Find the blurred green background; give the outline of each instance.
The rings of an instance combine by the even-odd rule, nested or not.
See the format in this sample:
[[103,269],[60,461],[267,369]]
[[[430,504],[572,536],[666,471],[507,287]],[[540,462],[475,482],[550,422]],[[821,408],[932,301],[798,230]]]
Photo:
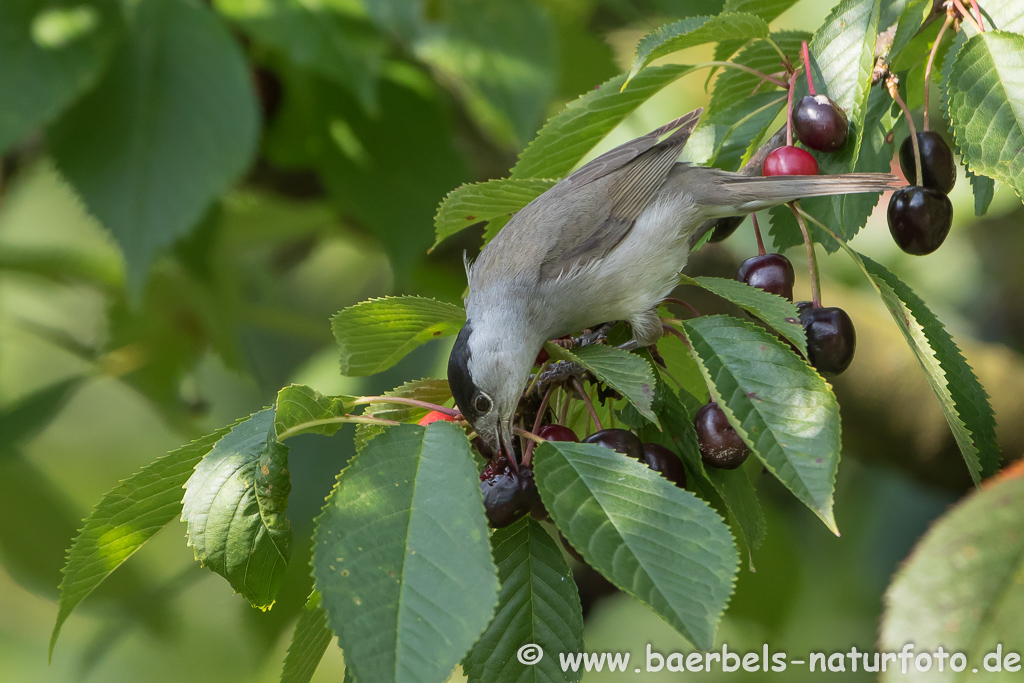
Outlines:
[[[310,588],[304,539],[335,475],[351,453],[351,433],[295,439],[291,460],[293,488],[289,510],[297,546],[279,603],[267,614],[252,609],[218,577],[197,567],[179,522],[162,532],[70,617],[49,667],[46,656],[64,553],[81,520],[108,488],[165,452],[265,405],[288,382],[306,383],[325,393],[377,393],[419,376],[442,376],[447,345],[426,346],[380,377],[340,378],[328,320],[335,311],[368,297],[410,292],[458,302],[465,285],[461,253],[479,249],[480,230],[469,230],[430,253],[433,211],[445,194],[461,183],[503,176],[545,118],[628,65],[637,39],[666,20],[721,9],[714,0],[409,0],[218,0],[210,7],[185,0],[141,0],[185,4],[229,30],[249,72],[263,119],[258,149],[245,177],[211,202],[199,202],[201,220],[185,234],[165,234],[141,251],[118,241],[89,213],[75,188],[87,186],[91,168],[75,162],[74,135],[117,135],[94,93],[71,105],[75,121],[25,129],[6,149],[0,169],[0,570],[0,681],[271,681],[277,678],[294,618]],[[758,485],[769,519],[768,540],[754,558],[756,573],[744,569],[719,637],[733,650],[824,651],[873,648],[888,577],[932,520],[969,489],[969,475],[923,376],[874,292],[841,254],[824,259],[826,304],[845,307],[856,322],[860,346],[852,369],[835,382],[844,420],[844,456],[836,493],[837,539],[767,475]],[[891,243],[882,211],[874,215],[856,245],[908,281],[949,326],[992,397],[1007,458],[1024,452],[1024,308],[1021,297],[1024,212],[1011,190],[1000,188],[986,217],[975,218],[969,185],[962,176],[952,196],[956,213],[953,232],[940,252],[924,260],[904,255]],[[642,656],[647,642],[663,653],[685,649],[682,639],[638,602],[613,593],[578,567],[587,614],[587,646]],[[677,81],[630,117],[595,154],[707,102],[706,71]],[[724,243],[706,246],[693,260],[689,272],[728,276],[756,249],[748,223]],[[51,10],[86,38],[104,25],[75,26],[78,3],[17,0],[0,12],[0,42],[7,22]],[[802,0],[776,20],[774,28],[814,30],[830,9],[832,0]],[[330,648],[314,680],[340,680],[344,666],[339,649]],[[180,183],[188,165],[143,169],[155,182]],[[15,117],[13,101],[32,92],[6,92],[0,102],[0,124]],[[133,68],[121,42],[114,41],[108,70]],[[712,58],[710,47],[672,58],[689,64]],[[591,681],[631,680],[631,674],[588,674]],[[722,305],[684,292],[704,312]],[[125,1],[129,32],[140,3]],[[643,674],[643,681],[673,680],[681,674]],[[101,96],[119,93],[99,74]],[[905,3],[885,2],[890,17]],[[35,41],[48,35],[35,20]]]

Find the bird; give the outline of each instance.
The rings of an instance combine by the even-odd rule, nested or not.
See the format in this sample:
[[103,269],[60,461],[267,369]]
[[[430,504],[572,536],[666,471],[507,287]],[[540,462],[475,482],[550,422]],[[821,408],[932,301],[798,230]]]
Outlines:
[[468,293],[464,300],[466,320],[453,345],[447,368],[449,386],[458,409],[492,453],[506,453],[513,464],[513,420],[536,357],[545,342],[610,321],[627,321],[632,329],[631,349],[655,344],[664,332],[656,308],[673,289],[706,220],[743,215],[806,197],[885,191],[900,187],[897,177],[883,173],[853,173],[819,176],[749,176],[677,161],[703,110],[699,108],[590,161],[548,189],[515,214],[472,262],[466,260]]

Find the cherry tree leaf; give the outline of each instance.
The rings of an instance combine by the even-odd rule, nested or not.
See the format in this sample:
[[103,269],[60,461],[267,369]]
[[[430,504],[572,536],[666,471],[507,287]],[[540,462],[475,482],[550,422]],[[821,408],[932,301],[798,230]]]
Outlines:
[[317,522],[312,572],[331,626],[345,653],[346,664],[358,681],[432,683],[443,681],[492,619],[499,590],[497,572],[491,557],[477,471],[464,433],[451,423],[436,422],[426,427],[403,425],[392,427],[368,442],[343,471]]
[[6,0],[0,4],[0,25],[5,29],[0,44],[0,92],[8,93],[0,117],[0,154],[34,126],[48,123],[76,98],[95,84],[123,31],[122,12],[117,0],[60,0],[44,3],[37,0]]
[[416,348],[429,341],[456,334],[465,321],[465,314],[462,308],[448,303],[422,297],[402,296],[367,300],[343,310],[332,318],[332,330],[341,350],[341,374],[353,376],[371,375],[390,368]]
[[328,626],[326,612],[321,606],[320,594],[314,590],[301,610],[284,663],[280,679],[280,683],[309,683],[334,635]]
[[[544,527],[529,515],[508,527],[496,530],[491,537],[492,551],[502,585],[495,617],[464,660],[463,669],[470,683],[547,683],[580,681],[581,673],[561,670],[558,654],[582,652],[584,648],[582,614],[576,584],[557,544]],[[544,657],[534,665],[523,664],[517,658],[517,650],[527,642],[541,646]]]
[[537,136],[521,154],[511,173],[512,179],[535,178],[559,178],[567,174],[610,132],[641,105],[674,81],[692,71],[692,67],[676,65],[647,68],[631,82],[625,91],[621,91],[626,75],[616,76],[572,102],[558,114],[548,120]]
[[481,222],[510,217],[554,185],[556,181],[541,179],[502,179],[460,186],[447,195],[438,210],[435,220],[436,238],[435,247],[445,239],[466,228]]
[[[408,382],[390,391],[384,393],[383,396],[392,396],[413,399],[441,405],[449,401],[452,397],[447,379],[422,379]],[[367,405],[363,415],[407,423],[418,421],[428,413],[428,409],[400,403],[381,402]],[[354,442],[357,451],[361,450],[370,439],[384,431],[384,426],[371,424],[357,424]]]
[[691,278],[682,274],[679,281],[683,284],[690,284],[701,287],[730,301],[767,324],[795,345],[802,355],[806,356],[806,334],[798,317],[798,311],[795,304],[781,297],[732,279],[708,277]]
[[715,400],[719,404],[731,425],[765,466],[833,531],[837,532],[833,511],[834,484],[841,451],[838,403],[828,384],[788,347],[760,328],[730,316],[714,315],[683,321],[685,332]]
[[1024,88],[1024,36],[1014,33],[990,30],[970,38],[956,54],[946,81],[948,111],[958,148],[971,172],[1011,184],[1019,196],[1024,196]]
[[[1024,647],[1024,630],[1020,616],[1024,600],[1024,534],[1024,471],[1018,465],[964,500],[941,518],[920,541],[887,590],[880,639],[880,650],[898,651],[908,642],[913,644],[916,652],[937,652],[940,645],[947,653],[963,652],[969,663],[980,669],[988,654],[1001,649],[1000,666],[1008,653],[1019,653]],[[926,673],[911,665],[905,675],[896,666],[882,676],[883,681],[917,681],[939,683],[965,680],[967,673],[957,673],[947,666],[941,672],[935,665]],[[1003,668],[1004,674],[988,674],[996,679],[1007,680],[1016,676]]]
[[243,419],[161,457],[106,493],[93,511],[85,520],[84,525],[69,550],[60,587],[61,592],[56,623],[51,636],[49,651],[51,656],[62,626],[74,608],[161,529],[181,514],[182,488],[191,476],[196,465],[224,437],[234,428],[243,423]]
[[547,344],[546,348],[552,358],[574,362],[582,366],[591,372],[601,381],[607,384],[625,397],[644,417],[657,425],[659,420],[652,409],[655,393],[655,378],[649,364],[640,356],[617,348],[600,344],[594,344],[569,351],[555,344]]
[[274,438],[274,409],[270,408],[259,412],[233,428],[196,464],[194,472],[185,484],[185,492],[182,502],[182,521],[187,523],[189,543],[193,548],[198,562],[222,576],[255,607],[270,609],[283,579],[291,549],[291,527],[285,513],[291,486],[287,465],[288,449]]
[[129,288],[137,294],[145,280],[147,268],[156,253],[189,231],[199,221],[211,202],[237,181],[255,156],[259,131],[259,115],[248,66],[239,46],[211,10],[202,4],[168,0],[142,0],[134,7],[131,31],[111,60],[111,67],[96,87],[69,109],[49,131],[49,143],[60,170],[80,194],[90,212],[112,232],[125,253]]
[[625,88],[638,73],[653,60],[687,48],[708,43],[769,37],[768,23],[754,14],[733,12],[724,13],[714,17],[706,16],[688,17],[663,26],[642,38],[637,45],[636,55],[626,82],[622,87]]
[[738,566],[738,553],[727,525],[706,503],[635,460],[598,445],[548,441],[537,448],[535,463],[538,487],[544,504],[557,526],[584,559],[619,588],[644,603],[699,649],[710,649],[714,642],[714,632],[731,594]]
[[347,414],[354,405],[355,397],[347,396],[325,396],[308,386],[294,384],[280,390],[275,404],[274,427],[276,437],[282,441],[289,437],[304,433],[314,433],[331,437],[344,424],[331,419]]
[[[798,1],[796,0],[726,0],[722,12],[727,13],[737,12],[742,13],[749,13],[759,17],[769,24]],[[714,57],[715,61],[723,61],[728,59],[740,49],[746,41],[742,39],[731,40],[722,40],[716,47]]]

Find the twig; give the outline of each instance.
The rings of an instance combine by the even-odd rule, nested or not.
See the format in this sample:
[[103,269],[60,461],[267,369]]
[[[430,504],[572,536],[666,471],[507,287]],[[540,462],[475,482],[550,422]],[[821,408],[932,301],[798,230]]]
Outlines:
[[745,71],[777,86],[783,88],[787,87],[787,83],[784,81],[742,64],[725,61],[708,61],[695,66],[694,68],[702,68],[708,66],[718,66],[730,68],[736,68]]
[[977,21],[980,28],[982,32],[985,30],[981,11],[979,6],[977,0],[970,0],[970,3],[975,12],[977,16]]
[[370,417],[366,416],[346,415],[307,421],[294,426],[277,435],[277,441],[283,441],[303,431],[314,427],[335,424],[344,424],[348,423],[367,424],[383,426],[394,426],[402,423],[396,421]]
[[364,405],[378,403],[392,403],[413,406],[435,411],[452,417],[461,418],[462,414],[458,410],[415,399],[393,396],[368,396],[355,399],[351,405]]
[[954,4],[959,11],[963,18],[970,22],[978,33],[983,33],[984,29],[974,17],[966,8],[960,0],[953,0]]
[[689,310],[697,317],[701,317],[702,314],[691,304],[683,300],[677,298],[669,297],[662,300],[662,303],[672,303],[683,306]]

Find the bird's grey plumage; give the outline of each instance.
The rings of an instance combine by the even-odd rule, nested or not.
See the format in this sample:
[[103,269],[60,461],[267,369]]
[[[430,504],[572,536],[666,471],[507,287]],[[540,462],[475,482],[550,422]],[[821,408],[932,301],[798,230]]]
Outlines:
[[464,413],[473,409],[465,404],[481,393],[493,401],[495,416],[480,416],[475,422],[478,432],[494,446],[500,430],[510,440],[511,420],[536,354],[544,341],[610,320],[629,320],[638,343],[651,344],[662,334],[655,307],[674,287],[699,228],[707,219],[749,213],[804,197],[880,191],[896,188],[897,178],[888,174],[849,174],[829,176],[752,177],[676,162],[702,111],[695,111],[590,161],[523,208],[483,250],[468,272],[467,323],[473,332],[460,335],[449,368],[450,381],[463,387],[456,401]]

